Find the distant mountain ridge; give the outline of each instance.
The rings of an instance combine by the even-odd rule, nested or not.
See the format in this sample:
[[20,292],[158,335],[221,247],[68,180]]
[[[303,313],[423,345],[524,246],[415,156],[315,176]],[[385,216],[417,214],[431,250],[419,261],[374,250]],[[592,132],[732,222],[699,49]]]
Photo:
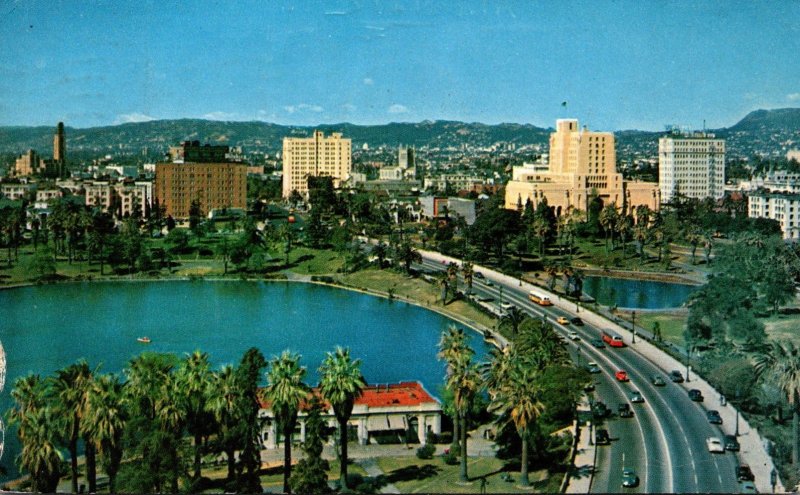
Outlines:
[[[151,121],[81,129],[66,127],[68,150],[101,153],[161,151],[184,140],[197,140],[202,143],[225,144],[244,147],[246,151],[258,150],[267,152],[280,150],[283,138],[289,136],[308,136],[316,128],[326,133],[339,132],[352,139],[356,148],[366,142],[370,147],[406,145],[445,148],[467,145],[487,146],[500,142],[546,145],[552,129],[526,124],[507,123],[492,125],[439,120],[414,123],[391,123],[380,125],[359,125],[346,123],[311,126],[287,126],[257,121],[247,122],[232,122],[195,119],[176,119]],[[720,137],[732,139],[728,147],[729,153],[747,155],[750,142],[766,148],[758,152],[779,153],[788,141],[800,142],[800,107],[770,110],[757,110],[750,113],[731,127],[714,130]],[[25,127],[21,126],[0,126],[0,153],[20,154],[31,148],[39,151],[42,156],[48,156],[52,149],[55,121],[52,126]],[[652,153],[661,132],[627,130],[616,132],[620,158],[641,153]]]

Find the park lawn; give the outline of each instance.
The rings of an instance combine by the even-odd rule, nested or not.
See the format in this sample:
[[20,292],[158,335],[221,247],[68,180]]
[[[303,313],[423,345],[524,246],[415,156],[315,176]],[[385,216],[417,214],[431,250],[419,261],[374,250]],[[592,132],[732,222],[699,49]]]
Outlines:
[[340,282],[349,286],[386,293],[392,290],[395,298],[412,300],[423,306],[434,308],[445,313],[454,314],[475,322],[487,328],[494,328],[497,319],[484,313],[467,302],[462,300],[450,302],[445,306],[441,304],[439,288],[419,278],[410,277],[391,270],[381,270],[370,268],[353,273],[339,276]]
[[789,314],[772,315],[762,320],[765,326],[765,330],[768,336],[771,340],[784,339],[792,340],[795,345],[800,345],[800,333],[798,333],[798,327],[800,327],[800,314],[795,313]]
[[[343,268],[345,263],[344,255],[333,250],[320,249],[316,249],[305,247],[297,247],[291,251],[289,257],[290,265],[296,265],[291,268],[291,271],[300,274],[310,275],[327,274],[335,274]],[[271,252],[271,255],[282,263],[285,261],[285,253]]]
[[459,484],[460,464],[450,465],[444,463],[442,459],[437,457],[429,460],[421,460],[415,457],[379,457],[376,462],[385,475],[385,481],[397,487],[401,493],[481,493],[481,476],[486,478],[485,493],[503,493],[558,492],[563,475],[548,476],[548,470],[533,471],[528,475],[533,488],[523,489],[515,485],[519,477],[519,472],[510,472],[512,481],[504,481],[501,477],[505,462],[499,459],[491,457],[468,458],[469,484]]
[[636,251],[635,243],[629,241],[626,248],[624,260],[621,246],[617,246],[614,250],[606,253],[605,242],[588,239],[577,239],[575,243],[577,253],[572,257],[576,267],[585,264],[593,267],[658,272],[664,272],[663,264],[657,262],[654,257],[647,256],[647,260],[643,261]]
[[[662,312],[648,311],[646,312],[637,312],[636,318],[637,328],[641,327],[652,333],[654,323],[659,322],[661,329],[662,339],[680,346],[684,345],[683,333],[688,316],[688,311],[668,311]],[[630,312],[618,310],[616,314],[627,321],[631,321],[631,316]]]

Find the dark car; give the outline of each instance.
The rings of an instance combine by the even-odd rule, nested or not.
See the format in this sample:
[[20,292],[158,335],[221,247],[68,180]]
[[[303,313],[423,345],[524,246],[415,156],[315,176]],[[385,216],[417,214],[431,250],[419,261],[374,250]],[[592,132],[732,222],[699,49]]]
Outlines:
[[704,398],[700,390],[696,389],[691,389],[688,391],[688,395],[691,400],[697,402],[701,402],[705,399]]
[[670,378],[672,382],[679,383],[683,383],[684,379],[681,372],[677,370],[674,370],[670,372]]
[[474,272],[473,276],[475,277],[473,278],[484,279],[484,275],[480,272]]
[[723,442],[725,449],[729,451],[733,451],[738,452],[740,449],[740,445],[737,439],[734,435],[725,435]]
[[578,326],[584,326],[584,323],[581,318],[577,317],[575,317],[570,320],[570,321],[573,325]]
[[611,411],[606,405],[606,404],[601,401],[596,401],[592,406],[592,413],[595,419],[600,419],[610,417]]
[[592,340],[591,338],[591,343],[594,347],[599,348],[605,348],[605,345],[601,338],[594,338]]
[[623,468],[622,486],[626,488],[638,487],[640,481],[634,470],[629,468]]
[[595,445],[606,445],[610,444],[610,438],[608,430],[604,429],[597,429],[595,432]]
[[621,403],[618,407],[618,416],[622,418],[628,418],[633,417],[634,414],[629,404],[627,403]]
[[754,481],[754,476],[751,470],[747,464],[742,464],[737,467],[736,472],[738,481]]
[[651,379],[651,383],[655,386],[665,386],[665,382],[663,378],[659,375],[654,375]]
[[717,424],[719,425],[723,423],[723,421],[718,411],[714,410],[711,410],[707,411],[707,418],[710,424]]

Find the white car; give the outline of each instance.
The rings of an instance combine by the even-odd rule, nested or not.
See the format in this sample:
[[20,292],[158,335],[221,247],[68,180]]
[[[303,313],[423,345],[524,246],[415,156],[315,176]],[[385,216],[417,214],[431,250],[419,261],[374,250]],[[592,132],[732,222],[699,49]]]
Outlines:
[[515,306],[511,303],[507,302],[502,302],[500,305],[502,309],[509,310]]
[[710,437],[706,440],[708,451],[711,453],[724,453],[725,451],[724,446],[719,438],[715,437]]
[[580,340],[579,339],[579,337],[576,331],[570,331],[568,334],[569,338],[574,341]]

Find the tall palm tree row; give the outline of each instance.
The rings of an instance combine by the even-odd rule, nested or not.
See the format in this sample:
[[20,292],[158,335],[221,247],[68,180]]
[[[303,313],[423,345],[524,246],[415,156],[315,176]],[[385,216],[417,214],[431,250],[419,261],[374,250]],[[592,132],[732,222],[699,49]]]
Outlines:
[[763,379],[772,380],[785,396],[788,402],[792,407],[792,462],[796,467],[800,461],[800,349],[792,342],[787,339],[770,343],[766,351],[756,355],[753,359],[754,368],[758,377]]

